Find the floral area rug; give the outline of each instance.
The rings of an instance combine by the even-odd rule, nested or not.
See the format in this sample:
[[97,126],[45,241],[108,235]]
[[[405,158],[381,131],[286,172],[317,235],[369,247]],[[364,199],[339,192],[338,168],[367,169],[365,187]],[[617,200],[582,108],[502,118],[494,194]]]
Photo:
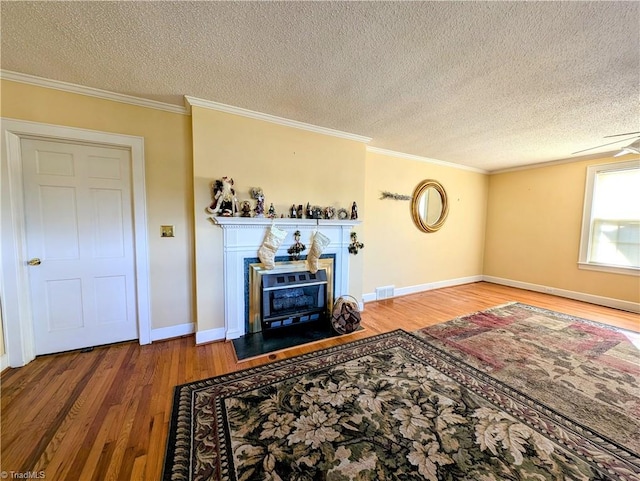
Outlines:
[[[632,445],[615,440],[597,424],[587,425],[556,409],[553,402],[540,402],[535,396],[493,376],[489,369],[480,369],[465,351],[450,347],[427,332],[412,334],[399,330],[255,368],[176,387],[163,479],[168,480],[266,480],[271,481],[434,480],[640,480],[640,457]],[[619,386],[614,383],[609,388],[615,392]],[[548,375],[549,383],[558,382]]]

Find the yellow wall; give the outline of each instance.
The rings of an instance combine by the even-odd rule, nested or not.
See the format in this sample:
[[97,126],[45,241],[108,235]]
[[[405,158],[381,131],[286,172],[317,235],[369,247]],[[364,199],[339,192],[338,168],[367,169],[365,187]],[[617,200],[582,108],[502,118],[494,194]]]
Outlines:
[[484,271],[485,275],[610,298],[634,302],[640,302],[640,279],[636,276],[608,273],[578,269],[578,262],[586,173],[587,166],[620,160],[609,158],[605,159],[553,165],[537,168],[491,175],[489,181],[489,197]]
[[[145,166],[150,278],[151,315],[152,329],[192,322],[193,300],[192,293],[193,287],[192,220],[191,129],[190,116],[183,115],[14,82],[2,80],[0,115],[4,117],[144,137],[145,143]],[[176,226],[176,238],[160,238],[160,227],[163,223]]]
[[[417,286],[438,281],[453,280],[482,274],[485,218],[488,182],[486,175],[443,165],[399,158],[368,151],[366,164],[365,203],[368,218],[364,226],[364,235],[361,240],[364,244],[364,293],[374,293],[376,287],[394,285],[398,288]],[[442,228],[435,233],[425,233],[416,229],[411,216],[411,201],[380,199],[382,191],[411,195],[419,182],[426,179],[434,179],[443,184],[449,200],[449,214]]]
[[[192,107],[194,197],[196,260],[197,309],[198,331],[224,327],[222,253],[222,230],[212,224],[205,209],[211,202],[211,182],[224,176],[233,177],[238,201],[251,200],[249,193],[250,187],[261,187],[264,191],[266,208],[273,203],[277,213],[287,215],[291,204],[306,204],[349,208],[354,200],[362,207],[364,200],[365,145],[359,142],[325,135],[199,107]],[[359,299],[362,294],[362,257],[350,256],[350,293]],[[369,219],[369,214],[361,209],[361,220]]]
[[[18,119],[145,137],[145,150],[152,328],[168,327],[197,321],[200,332],[223,327],[222,274],[222,230],[212,225],[204,208],[211,203],[210,182],[225,175],[233,177],[239,200],[249,199],[250,187],[263,187],[267,206],[272,202],[279,213],[286,213],[293,202],[348,208],[356,200],[363,224],[355,228],[365,247],[357,256],[350,256],[351,274],[350,293],[358,298],[388,284],[403,288],[481,275],[491,276],[628,301],[639,302],[639,278],[577,269],[577,262],[586,166],[593,162],[578,162],[488,176],[466,170],[371,152],[361,143],[194,106],[191,117],[92,97],[2,80],[0,116]],[[410,201],[380,200],[381,191],[409,194],[422,179],[433,178],[443,183],[449,197],[450,215],[440,231],[429,234],[418,231],[411,220]],[[176,225],[176,238],[160,238],[161,224]]]

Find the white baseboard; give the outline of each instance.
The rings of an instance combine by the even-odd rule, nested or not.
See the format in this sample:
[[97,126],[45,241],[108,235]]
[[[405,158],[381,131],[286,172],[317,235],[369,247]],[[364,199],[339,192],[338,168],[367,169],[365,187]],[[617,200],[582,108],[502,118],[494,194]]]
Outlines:
[[196,343],[197,345],[216,341],[225,340],[225,328],[217,328],[201,331],[197,331],[195,335],[196,335]]
[[5,369],[9,367],[9,363],[8,356],[6,353],[1,356],[0,357],[0,372],[4,371]]
[[640,304],[622,300],[573,291],[552,287],[507,279],[491,276],[483,276],[483,280],[487,282],[538,292],[549,294],[599,305],[632,312],[640,313]]
[[362,297],[362,302],[364,303],[371,302],[376,300],[376,294],[374,293],[364,293]]
[[[476,276],[472,276],[445,280],[405,287],[395,289],[395,297],[407,295],[447,287],[467,284],[482,281],[484,276],[478,275]],[[363,294],[363,301],[365,302],[377,301],[375,292],[373,293],[369,293]]]
[[151,331],[151,342],[156,341],[174,338],[179,337],[186,335],[193,334],[195,331],[195,323],[185,323],[179,325],[153,329]]
[[156,341],[178,337],[195,333],[196,344],[202,344],[226,339],[225,338],[225,329],[221,328],[211,329],[197,332],[194,323],[186,323],[180,325],[167,327],[165,328],[152,329],[151,336],[152,341]]

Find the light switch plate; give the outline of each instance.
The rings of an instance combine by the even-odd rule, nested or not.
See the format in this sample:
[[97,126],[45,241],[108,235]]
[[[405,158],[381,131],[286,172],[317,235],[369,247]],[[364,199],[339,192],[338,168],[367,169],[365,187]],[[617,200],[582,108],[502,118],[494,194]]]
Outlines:
[[161,228],[161,237],[174,237],[174,226],[172,225],[162,225]]

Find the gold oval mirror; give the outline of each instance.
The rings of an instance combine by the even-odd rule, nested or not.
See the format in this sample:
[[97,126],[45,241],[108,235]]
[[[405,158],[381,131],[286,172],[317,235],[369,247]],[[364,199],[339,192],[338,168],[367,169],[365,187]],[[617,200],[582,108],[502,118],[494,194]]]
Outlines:
[[446,219],[448,212],[448,205],[447,196],[443,186],[439,182],[429,179],[421,182],[414,191],[412,199],[412,213],[413,221],[419,229],[425,232],[434,232],[440,229]]

